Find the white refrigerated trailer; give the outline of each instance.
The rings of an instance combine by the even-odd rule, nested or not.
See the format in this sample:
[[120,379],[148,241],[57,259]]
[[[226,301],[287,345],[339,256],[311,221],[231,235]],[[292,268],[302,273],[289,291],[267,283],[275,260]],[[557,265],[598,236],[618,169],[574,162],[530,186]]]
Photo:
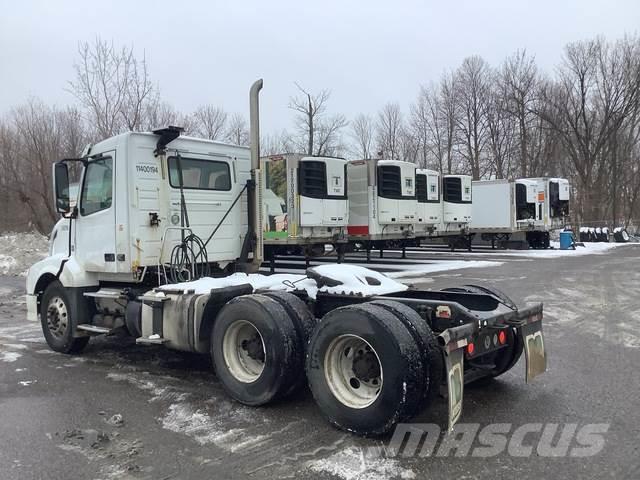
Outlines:
[[500,179],[473,182],[473,212],[469,231],[484,241],[490,241],[493,247],[497,245],[502,248],[548,248],[550,244],[550,231],[555,228],[562,228],[568,214],[568,198],[569,184],[565,179],[519,179],[515,181]]
[[[426,226],[418,224],[417,229],[418,244],[447,243],[452,250],[456,248],[465,248],[470,249],[473,234],[469,233],[469,226],[472,216],[472,177],[467,175],[445,174],[440,177],[438,187],[440,191],[437,204],[434,200],[425,207],[435,224]],[[437,171],[430,176],[434,178]]]
[[402,247],[414,240],[415,233],[414,228],[418,214],[418,203],[416,197],[416,165],[406,161],[369,159],[349,162],[347,168],[348,195],[349,201],[349,220],[348,233],[350,242],[366,251],[368,257],[372,248],[379,248],[381,256],[384,249]]
[[416,221],[414,228],[416,237],[433,234],[437,229],[441,221],[443,213],[442,202],[440,196],[440,175],[437,171],[425,169],[416,169],[416,186],[417,208]]
[[[547,368],[542,331],[542,303],[519,309],[505,295],[494,289],[472,285],[440,290],[411,289],[375,271],[352,265],[324,265],[308,269],[305,274],[264,276],[257,273],[263,263],[265,199],[276,213],[282,203],[264,198],[265,186],[259,152],[258,93],[263,85],[260,79],[250,88],[251,151],[202,139],[182,137],[180,128],[168,127],[149,133],[128,133],[97,143],[80,157],[54,163],[54,206],[62,216],[53,231],[49,255],[29,268],[26,284],[28,319],[40,322],[47,344],[55,351],[68,354],[81,352],[92,336],[127,332],[141,345],[162,345],[172,349],[209,354],[219,382],[230,396],[247,405],[258,406],[282,399],[307,383],[326,418],[337,427],[356,434],[379,435],[391,431],[398,422],[409,421],[437,396],[443,383],[449,394],[449,426],[453,425],[461,416],[464,383],[483,377],[496,377],[511,369],[525,352],[527,382]],[[382,197],[371,205],[391,224],[410,225],[415,209],[386,202],[394,197],[413,197],[414,170],[397,162],[382,162],[380,176]],[[81,175],[77,198],[70,198],[70,164],[78,164]],[[378,197],[378,192],[366,187],[360,195]],[[367,173],[361,179],[368,186]]]
[[264,173],[263,209],[265,257],[273,260],[276,255],[291,254],[302,255],[306,257],[323,255],[328,245],[342,257],[347,240],[347,228],[349,215],[347,193],[347,161],[340,158],[294,154],[267,155],[261,159],[261,168]]

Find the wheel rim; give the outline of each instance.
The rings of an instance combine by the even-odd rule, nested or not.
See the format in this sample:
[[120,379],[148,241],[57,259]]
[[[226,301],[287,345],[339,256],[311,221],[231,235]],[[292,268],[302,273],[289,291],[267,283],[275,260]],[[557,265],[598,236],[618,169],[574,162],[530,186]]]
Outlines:
[[63,299],[57,296],[50,299],[47,308],[47,327],[52,336],[57,339],[62,338],[65,334],[67,329],[69,317],[68,314],[67,306]]
[[383,373],[378,354],[367,341],[356,335],[343,335],[334,339],[330,344],[325,354],[324,363],[325,378],[332,393],[342,404],[350,408],[359,409],[367,407],[376,401],[380,394],[383,384]]
[[261,334],[258,330],[251,322],[244,320],[237,320],[228,327],[224,335],[223,342],[223,356],[227,367],[232,376],[239,381],[245,383],[251,383],[257,380],[264,370],[266,352]]

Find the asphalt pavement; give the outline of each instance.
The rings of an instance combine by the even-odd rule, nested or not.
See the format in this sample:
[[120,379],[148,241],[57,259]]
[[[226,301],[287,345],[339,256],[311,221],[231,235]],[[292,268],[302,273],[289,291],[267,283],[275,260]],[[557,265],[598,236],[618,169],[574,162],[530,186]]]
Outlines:
[[[640,246],[624,246],[604,254],[546,259],[500,257],[501,266],[445,271],[418,280],[423,288],[440,288],[468,283],[493,285],[508,293],[519,304],[541,300],[545,305],[544,335],[548,353],[548,372],[525,385],[523,361],[501,378],[465,388],[463,424],[511,424],[513,429],[526,424],[558,424],[558,433],[567,425],[608,424],[601,452],[587,457],[541,455],[535,448],[536,434],[530,435],[533,453],[517,457],[506,451],[484,458],[465,456],[371,455],[372,448],[386,445],[390,439],[363,439],[332,428],[325,422],[307,390],[270,407],[246,408],[227,397],[212,372],[209,357],[169,351],[160,347],[138,346],[128,337],[94,338],[81,356],[66,356],[49,351],[38,324],[26,322],[23,277],[0,277],[0,479],[66,479],[335,478],[339,479],[432,478],[637,478],[640,465]],[[444,397],[414,421],[444,426],[447,411]]]

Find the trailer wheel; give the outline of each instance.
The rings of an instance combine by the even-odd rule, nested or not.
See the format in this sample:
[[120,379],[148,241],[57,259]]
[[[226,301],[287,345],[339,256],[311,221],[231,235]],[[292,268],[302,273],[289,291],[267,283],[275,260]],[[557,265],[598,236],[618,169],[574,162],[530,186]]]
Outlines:
[[[298,297],[291,293],[283,291],[271,291],[262,293],[266,296],[272,298],[285,308],[289,317],[293,323],[297,335],[298,349],[306,355],[308,345],[310,337],[317,322],[314,315],[310,311],[306,304]],[[296,390],[306,383],[306,379],[303,366],[297,370],[296,378],[293,382],[287,394]]]
[[385,300],[378,300],[370,303],[379,306],[389,311],[402,321],[409,331],[416,342],[422,357],[422,361],[424,369],[424,374],[422,378],[424,382],[423,395],[416,406],[416,414],[428,406],[436,398],[439,393],[440,384],[442,383],[444,374],[444,360],[436,337],[425,319],[420,316],[415,310],[400,302]]
[[216,374],[229,395],[243,404],[255,406],[266,404],[283,396],[289,392],[304,364],[304,352],[301,350],[295,328],[285,308],[275,299],[259,294],[252,294],[234,298],[221,309],[214,323],[211,340],[211,354]]
[[72,309],[67,292],[60,282],[54,280],[45,290],[41,300],[40,311],[41,323],[44,336],[50,348],[55,351],[68,354],[79,353],[85,348],[89,341],[88,336],[74,338],[73,334]]
[[421,399],[423,395],[421,388],[425,372],[418,344],[402,321],[383,307],[366,303],[338,308],[328,313],[317,326],[312,336],[307,357],[306,370],[310,388],[319,407],[330,423],[342,429],[362,435],[380,435],[390,431],[397,423],[409,419],[414,413],[416,398]]

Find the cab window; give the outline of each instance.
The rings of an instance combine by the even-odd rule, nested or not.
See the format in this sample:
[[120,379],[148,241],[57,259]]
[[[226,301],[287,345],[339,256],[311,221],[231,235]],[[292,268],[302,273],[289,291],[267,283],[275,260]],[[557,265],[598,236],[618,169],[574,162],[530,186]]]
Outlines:
[[[228,191],[231,190],[231,178],[229,165],[225,162],[186,158],[180,157],[180,168],[182,171],[182,188],[187,189],[216,190]],[[177,157],[170,157],[168,162],[169,166],[169,177],[170,185],[175,188],[180,188],[180,178]]]
[[112,204],[113,188],[113,162],[112,158],[102,158],[90,162],[86,169],[81,195],[80,208],[81,215],[86,216],[110,208]]

